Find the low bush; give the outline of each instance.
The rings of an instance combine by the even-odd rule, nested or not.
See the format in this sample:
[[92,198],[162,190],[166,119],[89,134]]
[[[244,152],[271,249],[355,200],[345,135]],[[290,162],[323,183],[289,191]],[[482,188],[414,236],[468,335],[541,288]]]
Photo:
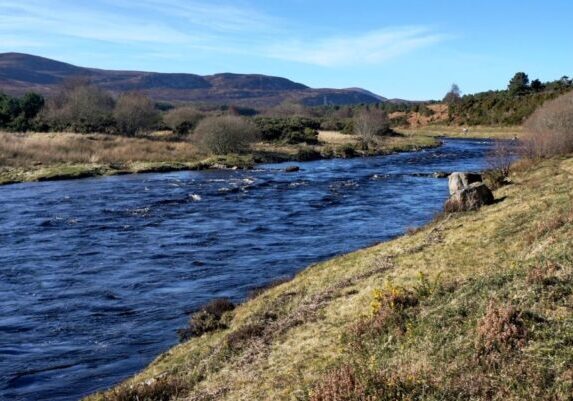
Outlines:
[[217,299],[210,302],[198,311],[192,314],[190,318],[188,327],[178,330],[180,341],[185,341],[193,337],[198,337],[206,333],[227,328],[228,321],[225,318],[228,312],[230,312],[236,307],[233,303],[227,299]]
[[318,160],[322,158],[320,152],[310,147],[305,147],[303,146],[298,148],[297,152],[294,158],[297,161],[309,161]]
[[477,358],[484,360],[488,363],[493,364],[499,363],[501,359],[524,347],[527,341],[528,331],[519,311],[512,306],[508,305],[499,305],[498,303],[491,301],[486,310],[485,314],[478,323],[476,342]]
[[211,153],[221,155],[232,153],[241,153],[247,150],[250,144],[259,139],[259,132],[257,128],[253,123],[246,119],[241,117],[226,115],[228,116],[210,117],[204,119],[200,122],[195,130],[193,137],[204,148]]
[[186,106],[172,109],[165,114],[163,119],[166,125],[177,135],[186,135],[193,131],[204,115],[194,107]]
[[272,141],[287,140],[294,133],[304,133],[307,128],[314,131],[320,129],[320,122],[316,120],[302,117],[290,117],[286,118],[272,117],[255,117],[253,121],[257,126],[261,133],[261,138],[265,141]]
[[294,144],[305,143],[308,145],[313,145],[318,144],[318,133],[316,130],[309,128],[304,128],[304,131],[291,131],[282,135],[281,138],[286,144]]
[[355,156],[356,154],[356,146],[352,144],[345,144],[335,148],[334,152],[337,157],[346,158],[350,158]]

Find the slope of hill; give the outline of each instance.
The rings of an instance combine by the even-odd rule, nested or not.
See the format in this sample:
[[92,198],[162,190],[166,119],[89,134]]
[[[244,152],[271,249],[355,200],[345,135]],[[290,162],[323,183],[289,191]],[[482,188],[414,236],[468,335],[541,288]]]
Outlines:
[[309,105],[337,104],[376,103],[384,98],[362,89],[313,89],[285,78],[253,74],[239,74],[225,73],[206,76],[183,73],[163,73],[132,71],[116,71],[81,67],[41,57],[18,53],[2,53],[0,57],[0,91],[13,95],[21,95],[26,92],[34,91],[48,96],[56,92],[60,83],[65,80],[76,77],[88,78],[93,84],[115,93],[132,90],[142,91],[155,100],[175,102],[203,102],[221,104],[233,103],[238,105],[259,106],[272,106],[287,100],[297,101]]

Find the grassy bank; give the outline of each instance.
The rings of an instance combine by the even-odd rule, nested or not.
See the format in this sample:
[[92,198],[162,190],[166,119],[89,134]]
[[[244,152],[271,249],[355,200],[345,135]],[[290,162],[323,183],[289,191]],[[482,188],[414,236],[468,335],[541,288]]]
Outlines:
[[189,400],[463,400],[569,400],[573,391],[573,157],[548,160],[511,175],[512,184],[496,190],[497,203],[477,211],[447,215],[398,239],[311,266],[289,281],[268,290],[224,316],[228,327],[190,340],[159,356],[147,369],[110,392],[93,395],[88,400],[184,399]]
[[455,138],[474,138],[483,139],[487,138],[494,139],[512,139],[516,137],[520,138],[523,134],[523,130],[521,126],[471,126],[467,127],[467,133],[463,133],[463,127],[445,125],[434,124],[413,128],[403,128],[397,129],[397,131],[406,135],[422,135],[434,137],[441,137],[443,136]]
[[10,133],[0,133],[0,185],[21,182],[70,179],[98,176],[150,172],[158,172],[215,168],[250,168],[260,162],[299,161],[336,157],[351,157],[383,154],[420,149],[426,147],[437,146],[438,142],[435,138],[422,135],[410,135],[382,138],[377,145],[365,150],[359,148],[357,138],[351,135],[343,135],[336,132],[320,133],[318,145],[281,145],[274,143],[259,143],[252,145],[250,153],[242,155],[212,156],[205,153],[189,142],[181,140],[174,136],[159,133],[145,138],[133,138],[99,134],[47,133],[16,134]]

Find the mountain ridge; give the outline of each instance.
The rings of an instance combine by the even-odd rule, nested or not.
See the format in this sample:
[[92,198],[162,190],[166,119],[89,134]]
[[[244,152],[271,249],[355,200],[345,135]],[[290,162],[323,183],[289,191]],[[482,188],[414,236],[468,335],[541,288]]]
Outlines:
[[286,78],[259,74],[242,74],[226,72],[202,76],[190,73],[168,73],[128,70],[111,70],[78,66],[44,57],[21,53],[0,53],[0,91],[13,95],[20,95],[32,91],[47,96],[57,93],[60,84],[69,79],[80,77],[89,79],[91,83],[115,94],[125,91],[141,91],[156,101],[164,101],[176,103],[193,102],[220,104],[232,104],[257,107],[274,106],[286,101],[299,102],[309,106],[328,104],[341,105],[363,103],[377,103],[387,99],[361,88],[338,89],[322,88],[312,88]]

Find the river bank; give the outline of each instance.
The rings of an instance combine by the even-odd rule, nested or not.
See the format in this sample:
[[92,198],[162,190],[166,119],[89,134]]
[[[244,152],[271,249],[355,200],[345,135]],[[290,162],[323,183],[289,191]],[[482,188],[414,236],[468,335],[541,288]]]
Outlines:
[[227,318],[228,327],[178,345],[160,356],[145,370],[109,392],[93,395],[87,400],[120,400],[146,396],[151,399],[284,400],[324,400],[333,395],[345,395],[353,399],[369,394],[444,399],[544,399],[567,400],[573,390],[571,342],[573,330],[573,196],[573,157],[548,160],[521,168],[511,175],[511,184],[494,191],[498,202],[479,211],[442,215],[426,226],[394,240],[313,265],[289,281],[266,291],[235,309]]
[[442,140],[442,146],[415,152],[403,152],[380,157],[339,158],[301,163],[298,173],[284,174],[285,164],[262,164],[251,170],[215,170],[126,175],[83,180],[57,181],[3,187],[0,214],[0,292],[5,295],[0,301],[4,318],[0,323],[6,333],[19,332],[25,336],[0,336],[0,349],[11,353],[0,366],[0,397],[17,400],[70,401],[118,383],[142,369],[160,354],[178,343],[177,329],[185,327],[189,313],[214,298],[225,297],[241,303],[251,291],[279,278],[291,276],[308,265],[394,238],[431,220],[448,195],[447,181],[434,175],[438,171],[481,170],[487,167],[487,156],[494,145],[491,140]]
[[209,156],[203,153],[190,143],[159,135],[155,137],[145,138],[129,138],[106,135],[89,135],[58,133],[20,134],[0,133],[0,185],[24,182],[64,180],[103,176],[159,172],[203,170],[208,169],[249,169],[260,163],[315,160],[341,157],[346,158],[382,155],[438,146],[440,141],[432,137],[424,135],[403,135],[384,138],[374,147],[365,150],[358,147],[358,139],[352,135],[344,135],[337,132],[320,132],[319,137],[319,145],[282,145],[267,143],[260,143],[253,145],[249,153],[242,155]]

